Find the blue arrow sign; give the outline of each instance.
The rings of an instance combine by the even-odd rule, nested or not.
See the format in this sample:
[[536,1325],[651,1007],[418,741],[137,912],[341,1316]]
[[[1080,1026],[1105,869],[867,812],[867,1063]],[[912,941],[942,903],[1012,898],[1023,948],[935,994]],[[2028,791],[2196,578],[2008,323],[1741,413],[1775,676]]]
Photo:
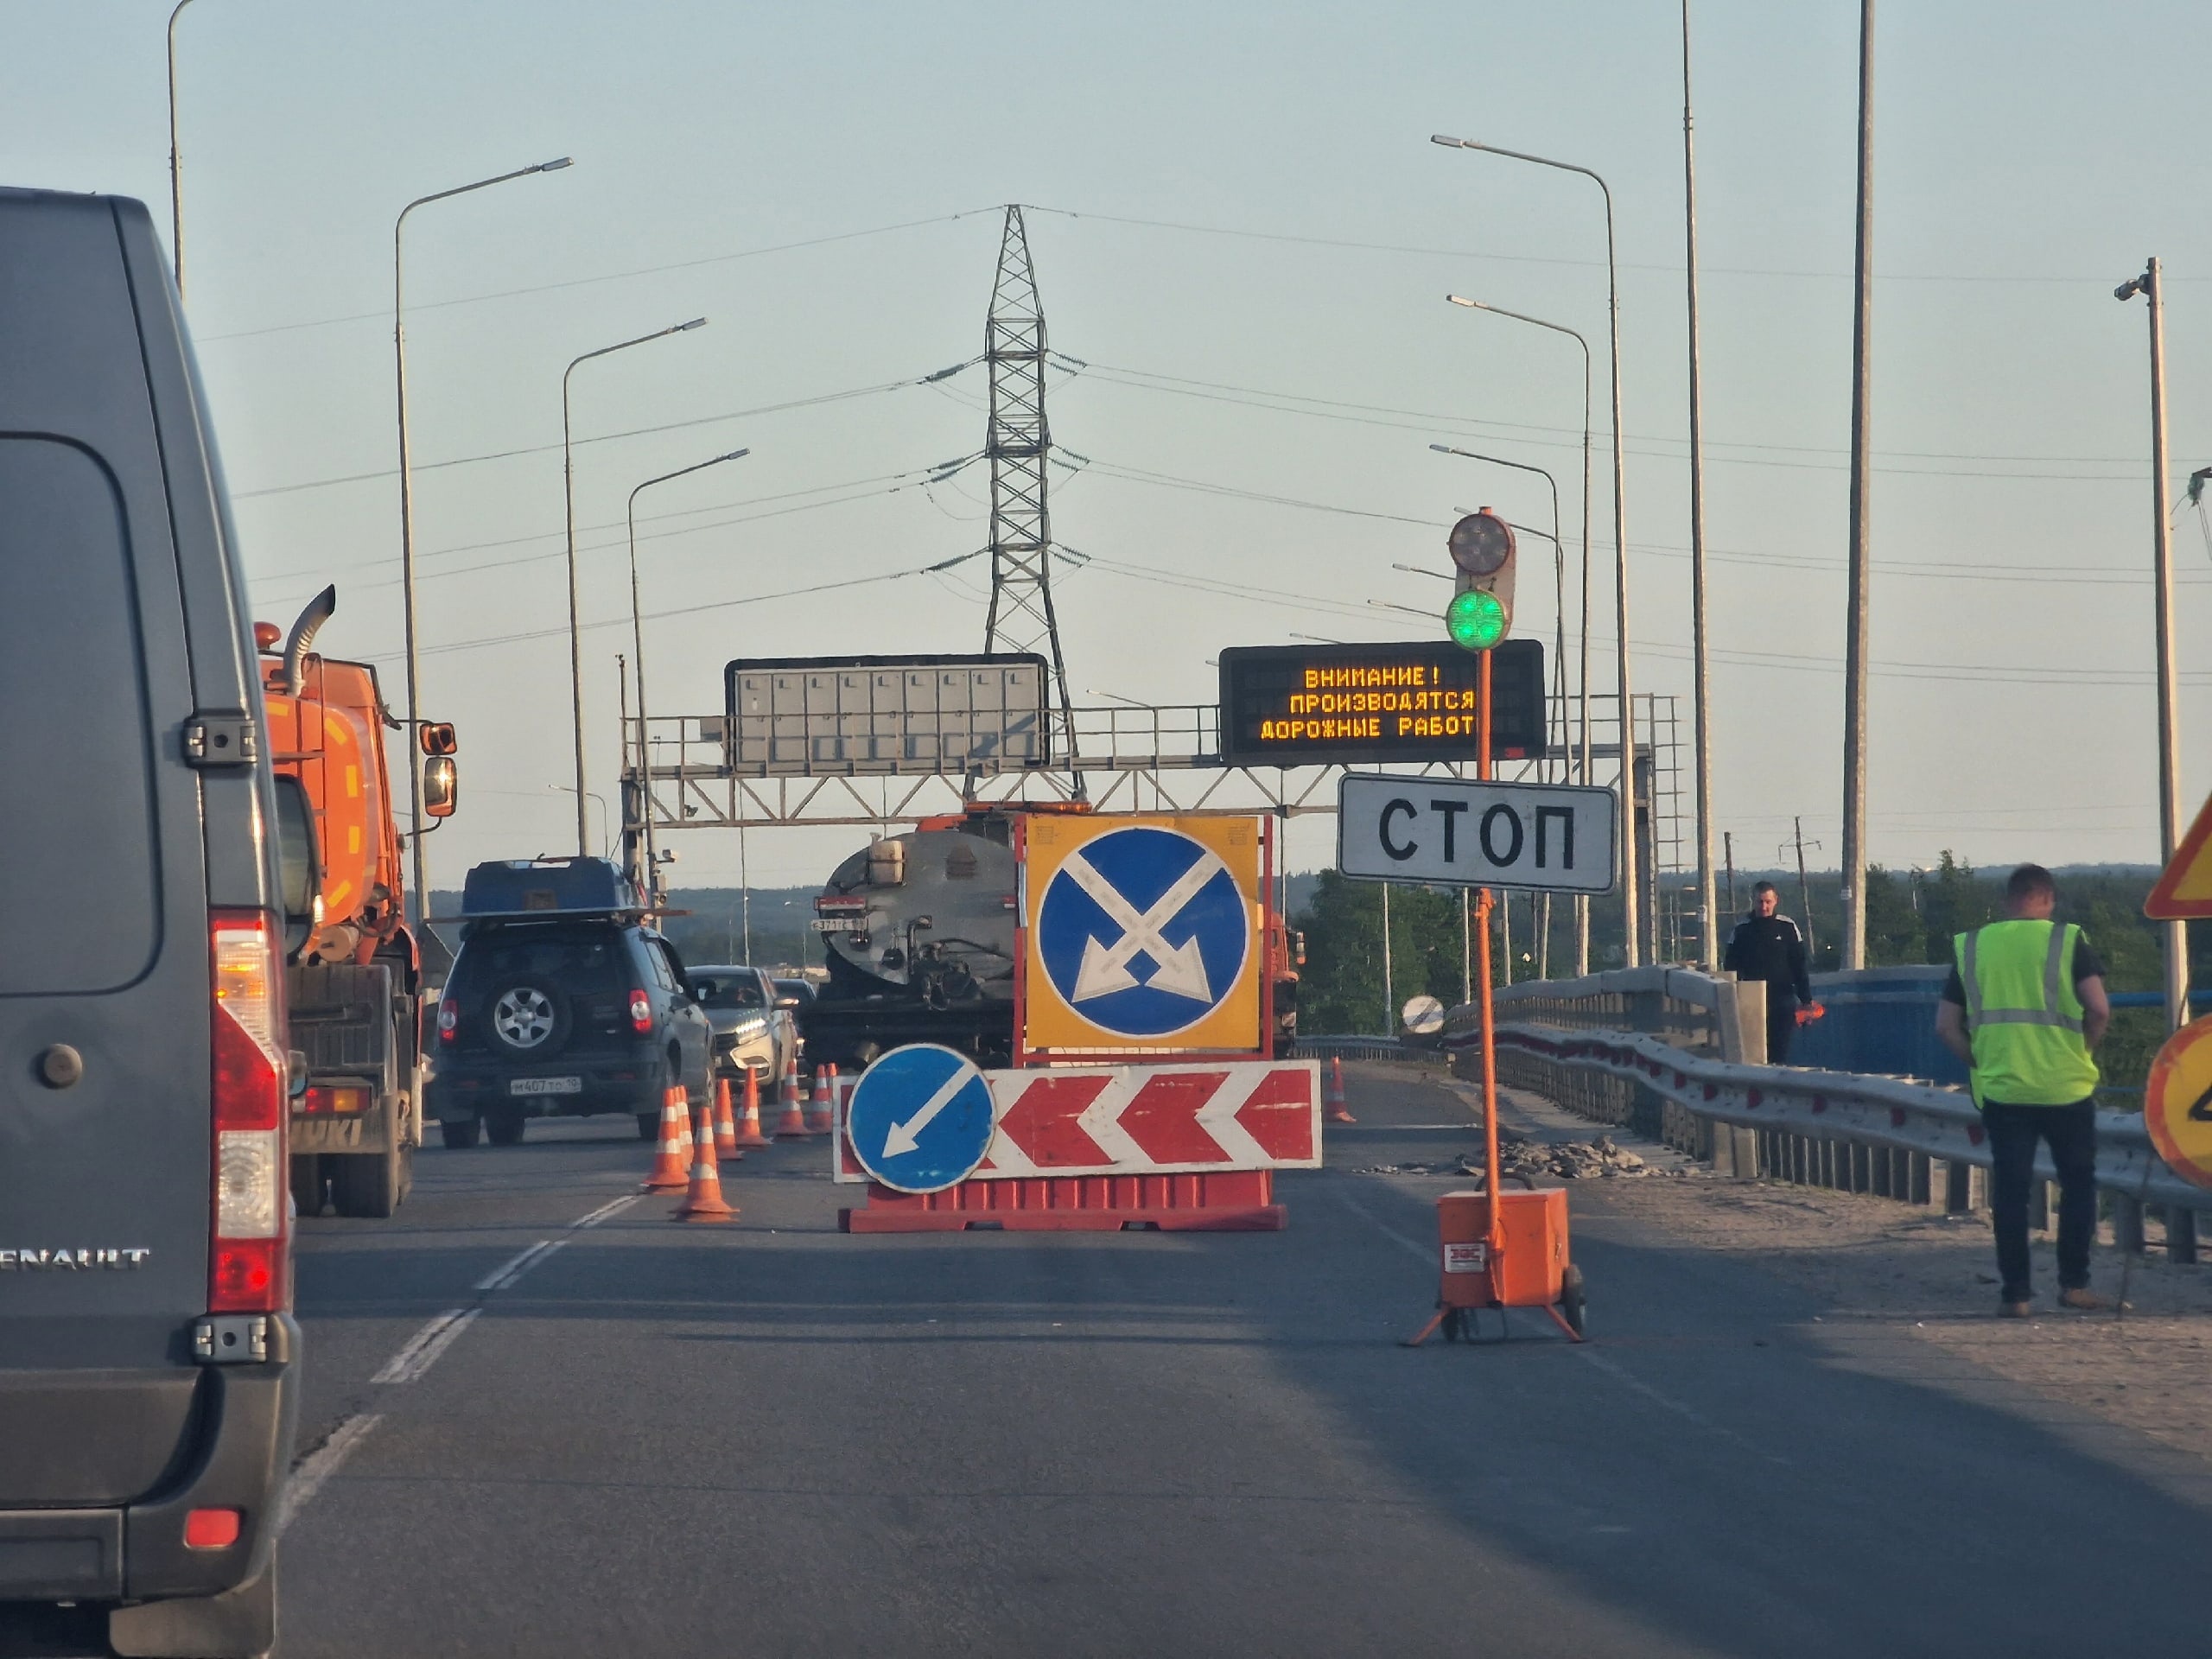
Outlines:
[[854,1153],[868,1173],[884,1185],[903,1192],[926,1193],[944,1190],[964,1179],[982,1163],[994,1132],[994,1106],[988,1083],[973,1062],[952,1049],[933,1045],[912,1045],[893,1050],[876,1059],[855,1085],[847,1105],[847,1126]]
[[1038,954],[1054,988],[1080,1016],[1111,1033],[1131,1038],[1161,1037],[1185,1029],[1209,1015],[1237,984],[1250,943],[1250,918],[1236,878],[1216,852],[1188,836],[1160,827],[1135,826],[1108,832],[1067,855],[1052,878],[1038,914]]

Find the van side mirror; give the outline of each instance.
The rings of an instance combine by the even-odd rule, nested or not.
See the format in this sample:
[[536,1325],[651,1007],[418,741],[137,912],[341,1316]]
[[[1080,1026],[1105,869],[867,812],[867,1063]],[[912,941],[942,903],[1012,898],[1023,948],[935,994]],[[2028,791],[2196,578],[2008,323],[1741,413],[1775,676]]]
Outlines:
[[310,1087],[310,1061],[305,1051],[294,1049],[288,1052],[287,1063],[289,1098],[295,1101],[303,1098]]
[[454,726],[448,722],[423,722],[418,728],[419,741],[423,754],[435,757],[452,756],[457,753],[457,741]]
[[440,754],[424,762],[423,785],[423,810],[427,816],[440,819],[451,816],[457,807],[457,766],[449,754]]

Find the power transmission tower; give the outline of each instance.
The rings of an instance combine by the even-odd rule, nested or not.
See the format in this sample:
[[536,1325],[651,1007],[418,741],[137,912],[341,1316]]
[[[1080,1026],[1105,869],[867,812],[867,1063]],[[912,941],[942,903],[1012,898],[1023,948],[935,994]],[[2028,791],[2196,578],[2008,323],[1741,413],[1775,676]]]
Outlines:
[[[1071,704],[1051,587],[1051,535],[1047,497],[1047,466],[1052,441],[1046,410],[1046,327],[1020,205],[1007,206],[986,332],[989,407],[986,450],[990,469],[991,511],[990,531],[991,586],[984,650],[995,653],[1039,653],[1048,656],[1064,733],[1055,757],[1073,770],[1076,747]],[[1083,795],[1082,774],[1076,772],[1077,794]]]

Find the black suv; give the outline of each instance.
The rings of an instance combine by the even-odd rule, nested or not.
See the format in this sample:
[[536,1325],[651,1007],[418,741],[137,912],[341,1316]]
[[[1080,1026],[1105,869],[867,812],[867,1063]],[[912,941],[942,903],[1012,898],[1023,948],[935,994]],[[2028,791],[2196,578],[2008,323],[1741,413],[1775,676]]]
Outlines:
[[312,867],[287,890],[259,679],[219,470],[168,266],[143,205],[121,198],[0,189],[0,1650],[258,1656],[275,1643],[277,1510],[293,1450],[300,1333],[291,1314],[286,1141],[289,1087],[307,1078],[288,1039],[283,956],[313,923]]
[[680,1083],[694,1104],[708,1098],[711,1027],[672,946],[646,924],[634,889],[607,860],[578,857],[481,864],[469,873],[463,899],[464,935],[440,1005],[428,1105],[449,1149],[472,1147],[481,1131],[497,1146],[518,1143],[531,1116],[634,1114],[641,1139],[658,1139],[664,1091]]

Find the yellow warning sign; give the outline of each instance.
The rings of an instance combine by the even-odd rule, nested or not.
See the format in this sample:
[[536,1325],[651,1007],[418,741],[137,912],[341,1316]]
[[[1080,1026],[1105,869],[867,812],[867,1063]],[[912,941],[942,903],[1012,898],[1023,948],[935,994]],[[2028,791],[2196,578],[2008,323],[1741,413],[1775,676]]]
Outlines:
[[2168,920],[2212,918],[2212,798],[2207,799],[2144,903],[2145,914],[2152,919]]
[[2212,1188],[2212,1017],[2189,1023],[2167,1040],[2153,1061],[2145,1091],[2145,1126],[2161,1157],[2177,1174],[2196,1185]]
[[1262,824],[1244,817],[1037,815],[1025,822],[1023,1046],[1029,1052],[1258,1052],[1261,1044],[1262,907]]

